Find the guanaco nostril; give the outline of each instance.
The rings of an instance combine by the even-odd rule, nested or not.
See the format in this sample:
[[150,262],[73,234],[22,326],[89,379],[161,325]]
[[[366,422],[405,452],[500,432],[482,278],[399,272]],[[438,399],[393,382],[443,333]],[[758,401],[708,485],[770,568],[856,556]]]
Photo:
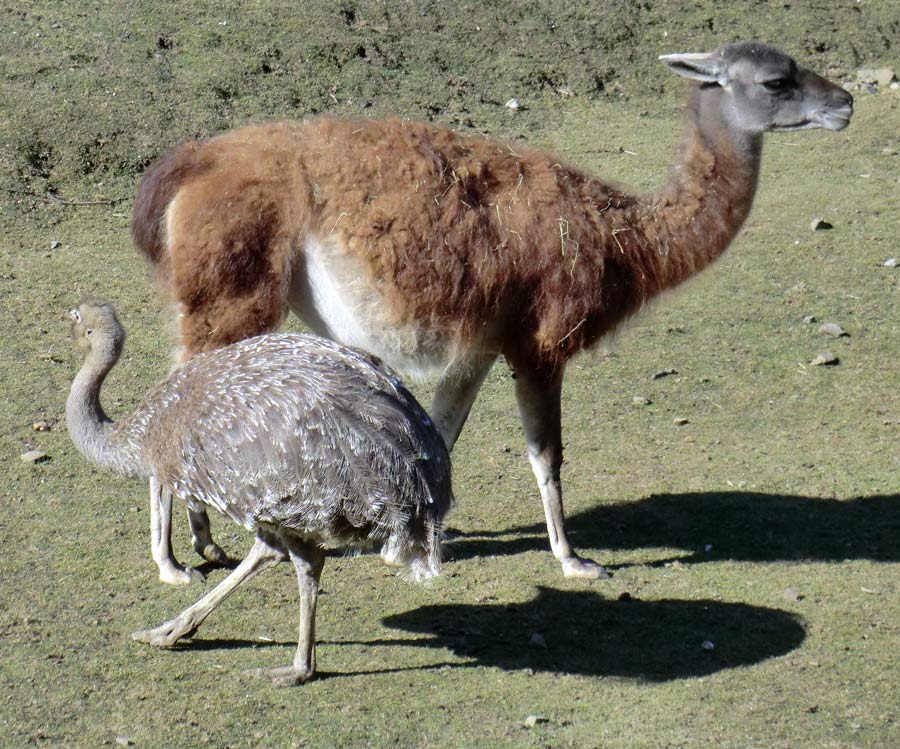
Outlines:
[[848,108],[852,110],[854,100],[852,95],[845,90],[837,87],[836,86],[831,99],[830,105],[835,108]]

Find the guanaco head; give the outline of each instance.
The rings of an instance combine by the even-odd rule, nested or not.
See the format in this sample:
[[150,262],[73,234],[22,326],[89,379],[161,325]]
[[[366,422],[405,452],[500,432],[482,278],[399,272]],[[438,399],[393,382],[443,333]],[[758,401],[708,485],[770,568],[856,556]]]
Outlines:
[[119,358],[125,339],[125,332],[116,315],[113,305],[109,302],[101,300],[86,300],[67,314],[71,322],[72,336],[77,346],[86,357],[93,355],[114,361]]
[[711,53],[668,54],[660,56],[660,60],[679,75],[702,82],[706,86],[721,87],[728,99],[723,103],[723,112],[732,128],[749,133],[823,128],[836,131],[848,127],[853,109],[853,98],[848,92],[810,71],[802,68],[788,55],[771,46],[757,42],[740,42],[726,45]]

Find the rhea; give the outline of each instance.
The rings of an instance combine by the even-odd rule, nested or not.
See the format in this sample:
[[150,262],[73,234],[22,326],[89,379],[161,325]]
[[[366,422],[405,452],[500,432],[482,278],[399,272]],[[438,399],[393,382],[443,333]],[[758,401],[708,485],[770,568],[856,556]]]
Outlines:
[[441,562],[440,531],[442,519],[452,500],[449,459],[445,446],[425,412],[396,376],[368,355],[318,337],[295,334],[268,334],[195,356],[147,394],[131,415],[114,422],[106,416],[99,399],[101,385],[121,354],[125,333],[110,303],[90,301],[71,312],[73,338],[86,357],[72,385],[66,411],[69,432],[78,449],[94,464],[127,476],[153,478],[167,504],[175,494],[195,509],[206,504],[255,533],[255,541],[244,561],[204,597],[162,626],[133,634],[135,640],[165,647],[192,634],[215,608],[239,586],[272,565],[290,559],[296,569],[300,593],[299,644],[291,666],[254,671],[280,685],[306,682],[315,673],[315,615],[319,580],[328,547],[353,549],[385,544],[392,562],[407,566],[417,580],[438,574]]
[[[723,253],[744,223],[756,192],[764,133],[819,128],[836,131],[847,127],[852,114],[851,94],[800,66],[787,54],[757,41],[727,44],[714,52],[662,55],[662,63],[692,82],[679,161],[660,191],[636,196],[537,150],[454,133],[440,126],[406,121],[343,121],[326,118],[258,125],[179,145],[150,165],[138,190],[131,228],[137,247],[150,259],[177,306],[183,358],[277,327],[290,309],[318,334],[371,351],[405,374],[438,373],[431,415],[448,448],[452,449],[492,363],[502,354],[515,373],[515,392],[530,461],[540,490],[551,547],[566,576],[599,577],[603,566],[575,554],[565,532],[560,473],[562,463],[561,396],[566,362],[612,332],[656,296],[695,275]],[[192,516],[197,548],[215,550],[202,516]]]

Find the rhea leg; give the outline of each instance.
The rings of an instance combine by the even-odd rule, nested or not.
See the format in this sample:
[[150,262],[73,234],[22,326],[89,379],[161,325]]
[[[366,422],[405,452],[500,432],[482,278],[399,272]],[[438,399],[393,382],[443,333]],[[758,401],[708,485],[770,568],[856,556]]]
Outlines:
[[288,666],[269,668],[259,668],[245,671],[246,675],[268,679],[276,686],[292,686],[306,682],[313,678],[316,669],[315,648],[315,621],[319,582],[325,559],[325,550],[315,545],[291,538],[286,538],[285,542],[296,570],[300,594],[300,617],[298,645],[292,664]]
[[282,561],[287,557],[285,551],[262,537],[257,536],[253,546],[243,561],[219,584],[199,600],[176,617],[153,629],[139,631],[132,634],[134,640],[162,647],[169,647],[182,638],[192,634],[218,605],[243,583],[251,579],[265,569]]
[[159,579],[163,582],[175,585],[187,584],[193,581],[201,582],[206,579],[198,570],[179,564],[174,556],[171,544],[171,516],[172,496],[170,491],[162,487],[155,478],[151,478],[150,483],[151,550],[151,555],[159,570]]
[[603,567],[591,560],[579,557],[573,551],[566,535],[560,476],[562,462],[561,405],[562,371],[550,377],[544,377],[530,371],[516,369],[516,394],[520,417],[526,437],[529,459],[540,490],[551,548],[555,556],[561,562],[564,576],[596,579],[609,576]]

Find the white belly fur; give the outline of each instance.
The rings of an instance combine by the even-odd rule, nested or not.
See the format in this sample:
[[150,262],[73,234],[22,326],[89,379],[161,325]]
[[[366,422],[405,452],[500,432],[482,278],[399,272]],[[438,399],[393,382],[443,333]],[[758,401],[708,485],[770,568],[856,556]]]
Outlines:
[[366,267],[336,238],[311,237],[306,239],[305,250],[297,266],[292,269],[288,301],[290,308],[317,334],[374,354],[406,376],[422,378],[441,371],[461,353],[450,336],[441,336],[412,325],[397,325],[393,322],[389,303],[368,276]]

